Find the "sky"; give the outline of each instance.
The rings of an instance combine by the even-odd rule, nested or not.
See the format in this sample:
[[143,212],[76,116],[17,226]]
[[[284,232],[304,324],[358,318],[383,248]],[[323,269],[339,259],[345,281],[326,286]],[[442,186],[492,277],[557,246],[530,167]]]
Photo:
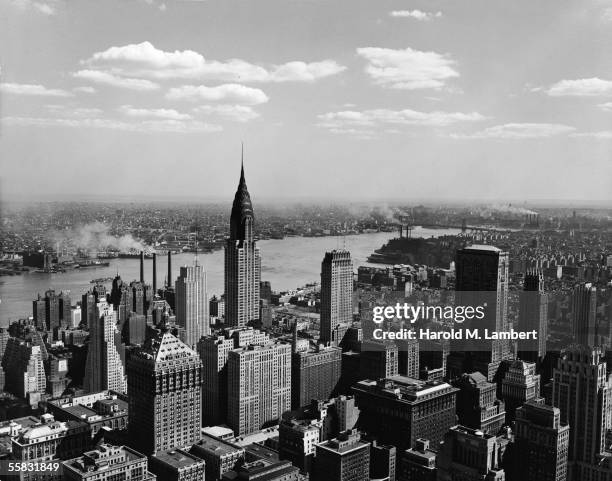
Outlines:
[[247,182],[253,199],[402,199],[511,201],[570,200],[612,202],[612,0],[559,1],[545,0],[1,0],[0,7],[0,193],[1,199],[128,198],[231,198],[238,182],[242,141]]

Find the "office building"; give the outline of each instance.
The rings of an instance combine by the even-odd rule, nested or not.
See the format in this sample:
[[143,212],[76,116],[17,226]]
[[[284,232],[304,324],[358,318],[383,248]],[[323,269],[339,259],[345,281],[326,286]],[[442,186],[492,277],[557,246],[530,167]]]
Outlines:
[[401,376],[397,376],[376,381],[368,380],[358,382],[352,388],[357,406],[361,413],[358,424],[359,428],[373,436],[381,443],[393,445],[402,450],[413,447],[418,438],[429,439],[432,444],[440,442],[448,429],[456,424],[455,407],[458,389],[444,382],[425,382]]
[[561,414],[558,408],[544,404],[544,400],[540,398],[527,401],[516,410],[515,435],[515,459],[511,460],[516,478],[525,481],[567,481],[567,466],[570,431],[570,426],[561,422]]
[[205,461],[206,480],[217,480],[221,479],[223,475],[235,469],[245,458],[245,452],[244,448],[225,440],[203,433],[198,441],[189,449],[189,453]]
[[125,349],[121,339],[121,335],[117,327],[117,317],[112,305],[101,299],[96,306],[96,318],[90,326],[89,346],[87,357],[84,381],[86,392],[97,392],[107,390],[111,390],[119,392],[126,392],[126,382],[124,366],[125,358]]
[[129,435],[135,449],[147,455],[193,444],[200,438],[202,404],[201,403],[201,360],[195,352],[170,333],[161,333],[156,337],[152,338],[141,348],[137,348],[131,355],[127,363],[129,411]]
[[173,478],[158,478],[149,471],[147,457],[140,453],[126,446],[116,446],[108,444],[102,444],[93,450],[84,452],[81,456],[63,462],[63,479],[67,481],[115,481],[119,480],[130,481],[147,481],[164,480]]
[[149,468],[151,472],[155,474],[160,481],[203,481],[205,478],[205,461],[197,457],[182,449],[170,450],[157,453],[149,458]]
[[303,473],[310,473],[312,470],[312,464],[315,453],[316,444],[321,441],[322,421],[318,420],[296,419],[290,415],[284,416],[279,426],[279,458],[291,461],[293,465],[298,467]]
[[541,362],[546,354],[547,327],[548,317],[548,300],[547,295],[544,291],[544,277],[541,271],[530,271],[525,274],[524,281],[523,290],[520,294],[519,307],[518,328],[522,331],[526,332],[536,330],[538,339],[520,340],[518,348],[518,357],[523,360],[530,362]]
[[389,378],[398,375],[398,345],[393,341],[364,340],[361,344],[360,363],[360,375],[362,379],[374,379]]
[[233,203],[230,220],[230,235],[225,247],[225,325],[230,326],[245,326],[250,322],[259,321],[260,284],[261,278],[261,260],[259,250],[256,246],[254,235],[254,213],[244,174],[244,169],[242,166],[240,179]]
[[359,432],[354,430],[341,433],[338,437],[321,443],[316,446],[316,454],[313,479],[345,481],[369,481],[370,461],[370,443],[362,440]]
[[496,385],[487,381],[483,374],[479,372],[462,375],[454,384],[460,390],[457,394],[457,414],[459,423],[469,428],[482,431],[487,434],[496,435],[500,430],[504,424],[506,416],[505,405],[503,401],[497,399],[496,393],[497,389]]
[[326,253],[321,266],[321,305],[320,328],[320,341],[324,343],[332,343],[340,346],[344,333],[352,321],[353,315],[352,299],[353,291],[353,269],[350,252],[343,250],[334,250]]
[[400,456],[398,468],[398,481],[436,481],[437,477],[436,458],[437,454],[435,450],[430,449],[429,441],[424,439],[417,439],[414,448],[409,449],[404,451]]
[[576,344],[592,347],[600,346],[600,340],[598,336],[596,319],[597,297],[597,288],[590,283],[584,283],[574,287],[571,300],[572,322],[572,329],[573,339]]
[[175,283],[176,323],[185,330],[185,337],[184,342],[191,348],[195,350],[198,342],[202,336],[210,334],[210,324],[208,312],[208,303],[206,285],[206,275],[202,267],[196,259],[193,266],[182,266],[180,269],[180,274]]
[[11,337],[7,341],[6,347],[2,361],[2,365],[5,375],[5,390],[22,399],[26,399],[30,406],[34,408],[38,408],[38,403],[43,399],[46,389],[46,379],[42,352],[40,346],[36,345],[29,341]]
[[514,421],[516,409],[521,406],[527,401],[536,399],[540,397],[540,375],[536,373],[536,364],[525,362],[520,360],[516,360],[511,362],[509,367],[502,381],[501,391],[501,395],[506,407],[506,413],[507,425]]
[[340,348],[331,346],[326,347],[317,344],[317,347],[311,350],[296,352],[292,353],[292,408],[296,409],[307,405],[313,400],[326,400],[332,397],[338,387],[340,381],[342,352]]

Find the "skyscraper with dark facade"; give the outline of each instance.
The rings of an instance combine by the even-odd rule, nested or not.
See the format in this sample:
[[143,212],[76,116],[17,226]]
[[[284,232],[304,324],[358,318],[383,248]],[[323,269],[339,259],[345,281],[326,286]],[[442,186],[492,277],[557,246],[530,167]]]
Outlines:
[[359,432],[355,430],[340,433],[337,438],[321,443],[316,446],[316,453],[314,467],[314,471],[315,475],[313,479],[321,480],[352,481],[369,481],[370,459],[370,443],[362,440]]
[[344,250],[335,250],[326,253],[321,266],[321,306],[320,329],[320,341],[326,343],[330,342],[337,345],[341,343],[343,335],[352,320],[353,269],[350,252]]
[[394,445],[401,450],[412,448],[418,438],[428,439],[434,444],[439,443],[448,429],[456,423],[455,409],[457,389],[444,382],[424,382],[400,376],[375,381],[367,380],[358,382],[353,387],[356,403],[360,411],[358,427],[382,443]]
[[544,290],[544,279],[543,274],[539,271],[525,273],[523,288],[520,296],[519,313],[519,329],[523,331],[529,331],[536,330],[538,334],[537,339],[521,340],[518,347],[518,357],[523,360],[530,362],[540,362],[544,357],[546,353],[548,302],[547,296]]
[[254,238],[254,213],[244,174],[244,169],[242,166],[240,179],[233,203],[230,220],[230,235],[226,242],[225,251],[225,323],[229,326],[245,326],[249,322],[259,320],[260,283],[261,279],[261,257]]
[[453,384],[460,389],[457,395],[457,412],[459,423],[467,427],[485,432],[487,434],[496,435],[504,424],[506,415],[504,402],[497,399],[496,394],[496,384],[488,382],[484,375],[479,372],[472,373],[463,375]]
[[340,348],[331,346],[327,347],[318,346],[316,349],[292,353],[292,408],[296,409],[308,405],[313,399],[324,400],[330,399],[338,386],[340,380],[342,352]]
[[[474,318],[463,323],[461,328],[478,329],[484,334],[484,328],[493,331],[508,331],[507,313],[508,293],[508,253],[496,247],[489,245],[473,245],[457,251],[456,260],[456,306],[474,307],[484,306],[484,317],[480,319]],[[458,370],[463,372],[480,371],[492,382],[502,360],[510,358],[510,351],[509,342],[502,340],[481,340],[470,343],[462,343],[460,350],[471,352],[471,358],[463,366],[453,365],[451,374],[457,374]],[[461,352],[452,352],[453,361],[463,357]]]
[[602,352],[599,348],[591,348],[584,346],[574,346],[563,352],[553,373],[553,388],[552,397],[553,405],[560,409],[560,423],[570,425],[568,460],[568,479],[577,481],[592,479],[592,470],[597,463],[599,455],[605,450],[606,431],[612,427],[610,412],[612,400],[612,392]]
[[206,284],[206,275],[202,267],[196,259],[193,266],[182,266],[180,269],[180,274],[176,281],[175,286],[176,320],[177,324],[185,330],[185,337],[184,341],[190,348],[195,349],[200,338],[210,333]]
[[596,321],[597,288],[590,283],[585,283],[574,286],[571,302],[573,335],[574,343],[586,346],[595,347],[599,343]]
[[536,400],[530,400],[516,410],[515,435],[515,458],[511,460],[517,479],[524,481],[565,481],[567,477],[567,466],[570,426],[561,422],[561,414],[558,408],[544,404],[544,400],[540,398]]
[[200,438],[201,420],[201,397],[202,371],[200,357],[185,344],[171,334],[166,332],[150,339],[144,347],[135,351],[130,357],[127,364],[129,408],[129,437],[136,450],[148,455],[174,448],[192,445]]

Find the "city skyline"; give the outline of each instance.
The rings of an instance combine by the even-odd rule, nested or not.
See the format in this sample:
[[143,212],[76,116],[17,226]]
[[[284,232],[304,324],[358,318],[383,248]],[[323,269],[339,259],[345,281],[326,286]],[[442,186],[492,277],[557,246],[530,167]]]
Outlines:
[[[494,5],[483,1],[460,5],[449,1],[375,2],[266,1],[255,4],[235,1],[183,2],[141,1],[69,4],[61,0],[22,0],[5,2],[0,9],[6,28],[0,29],[3,167],[2,200],[15,199],[28,182],[37,195],[45,198],[92,195],[143,197],[157,191],[171,199],[187,192],[201,192],[203,197],[218,198],[230,191],[238,158],[238,142],[244,139],[251,188],[272,198],[356,198],[365,200],[399,197],[399,192],[412,199],[520,199],[533,201],[569,198],[609,203],[612,199],[608,186],[612,168],[608,158],[612,133],[609,114],[612,81],[601,48],[612,40],[610,22],[612,5],[602,0],[565,5],[549,1]],[[119,171],[123,173],[102,187],[88,179]],[[62,171],[63,182],[48,182],[47,169]],[[324,172],[323,182],[312,183],[313,172]]]

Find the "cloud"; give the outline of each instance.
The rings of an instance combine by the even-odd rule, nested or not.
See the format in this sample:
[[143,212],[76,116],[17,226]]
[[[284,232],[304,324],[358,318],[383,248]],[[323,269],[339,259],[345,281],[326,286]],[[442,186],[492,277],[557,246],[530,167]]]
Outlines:
[[54,16],[57,12],[57,1],[42,2],[38,1],[26,0],[12,0],[11,4],[16,7],[22,11],[30,10],[49,16]]
[[331,60],[325,60],[314,62],[293,61],[278,65],[273,65],[267,68],[239,59],[232,59],[221,61],[205,59],[201,54],[192,50],[187,50],[170,52],[158,49],[150,42],[146,41],[142,43],[111,47],[104,51],[94,53],[90,58],[81,63],[93,69],[105,71],[121,76],[160,79],[196,79],[246,83],[253,82],[312,82],[342,72],[347,68]]
[[612,131],[595,131],[593,132],[577,132],[570,135],[571,137],[580,138],[584,138],[607,139],[612,139]]
[[6,117],[1,120],[7,125],[16,126],[68,127],[77,128],[95,128],[147,133],[204,133],[217,132],[222,130],[221,126],[198,121],[188,121],[167,119],[161,120],[149,120],[137,122],[126,122],[117,120],[92,118],[82,119],[60,118],[48,118]]
[[51,89],[39,84],[30,84],[8,83],[0,83],[0,91],[9,94],[32,96],[42,96],[65,97],[69,97],[73,95],[71,93],[61,89]]
[[97,92],[97,91],[94,87],[88,86],[80,86],[82,87],[77,87],[73,89],[74,91],[84,93],[92,94]]
[[251,107],[243,105],[231,105],[224,104],[220,105],[204,105],[194,108],[195,112],[207,115],[216,115],[231,120],[241,122],[245,122],[256,119],[260,116],[259,113],[255,112]]
[[343,111],[326,113],[318,116],[319,120],[318,126],[334,130],[359,127],[365,127],[370,128],[385,125],[400,125],[442,127],[461,122],[472,122],[486,120],[484,116],[476,112],[469,113],[436,111],[430,112],[422,112],[409,109],[400,110],[378,109],[360,111]]
[[63,115],[67,115],[71,117],[95,117],[100,116],[104,111],[98,108],[80,107],[73,108],[65,105],[57,104],[49,104],[45,106],[48,111],[56,114],[60,113]]
[[434,18],[438,18],[442,16],[442,11],[432,12],[426,12],[416,9],[414,10],[406,10],[392,11],[388,14],[392,17],[401,18],[410,18],[421,21],[429,21]]
[[238,84],[224,84],[214,87],[186,85],[179,87],[171,88],[166,95],[166,98],[173,100],[189,100],[196,101],[201,100],[213,102],[231,103],[251,105],[256,105],[266,103],[269,99],[262,90]]
[[578,79],[574,80],[562,80],[549,87],[546,92],[550,96],[601,96],[612,95],[612,81],[595,78]]
[[612,111],[612,102],[607,102],[598,105],[599,108],[605,111]]
[[572,133],[576,128],[562,124],[540,123],[508,123],[506,124],[493,126],[471,134],[451,134],[451,138],[458,139],[526,139],[545,138]]
[[130,117],[145,118],[153,118],[177,120],[187,120],[191,119],[191,115],[180,113],[173,109],[151,109],[135,108],[129,105],[122,105],[118,110],[123,114]]
[[126,78],[117,76],[108,72],[93,70],[79,70],[72,75],[76,78],[88,80],[98,83],[116,87],[134,90],[145,91],[150,91],[159,89],[159,85],[146,79],[130,78]]
[[453,68],[455,62],[447,56],[434,52],[424,52],[409,48],[397,50],[388,48],[366,47],[357,49],[357,54],[368,61],[365,70],[375,83],[384,87],[409,90],[429,88],[438,89],[444,86],[448,79],[459,77],[459,73]]

